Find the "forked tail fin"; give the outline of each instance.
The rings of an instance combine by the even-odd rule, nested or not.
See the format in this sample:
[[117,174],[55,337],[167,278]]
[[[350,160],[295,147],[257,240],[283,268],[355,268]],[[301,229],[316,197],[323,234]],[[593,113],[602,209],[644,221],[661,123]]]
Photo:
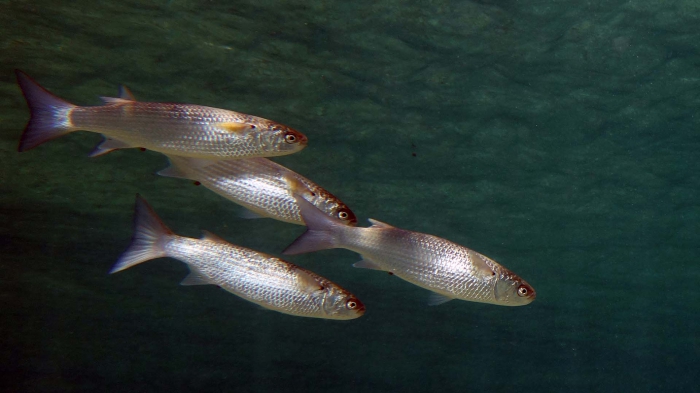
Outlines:
[[164,248],[165,242],[175,234],[163,223],[149,204],[139,195],[137,195],[133,223],[133,236],[130,245],[110,271],[110,274],[123,270],[135,265],[149,260],[167,256]]
[[68,116],[69,112],[76,106],[54,95],[45,89],[20,70],[15,70],[18,82],[27,103],[30,109],[31,117],[22,135],[18,149],[21,152],[31,149],[43,143],[66,134],[75,130],[72,125]]
[[355,229],[351,227],[347,227],[341,220],[330,216],[320,210],[301,196],[295,194],[294,196],[300,209],[303,220],[308,228],[306,232],[300,236],[283,251],[283,254],[298,254],[321,250],[341,247],[338,243],[338,236],[340,232],[348,228]]

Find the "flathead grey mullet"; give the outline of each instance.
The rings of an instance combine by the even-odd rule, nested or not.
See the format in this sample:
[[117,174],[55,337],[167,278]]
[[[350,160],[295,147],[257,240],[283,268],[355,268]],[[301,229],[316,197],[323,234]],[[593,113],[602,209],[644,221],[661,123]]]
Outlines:
[[297,201],[308,230],[285,249],[284,254],[296,254],[332,248],[344,248],[361,254],[363,260],[354,264],[355,267],[386,271],[418,286],[433,291],[428,304],[437,305],[454,299],[508,306],[519,306],[531,303],[536,297],[535,291],[526,281],[488,257],[472,250],[436,236],[405,230],[371,219],[372,226],[366,228],[350,227],[325,214],[297,195]]
[[183,178],[194,180],[212,191],[246,208],[248,212],[243,216],[248,218],[267,217],[294,224],[305,225],[293,193],[300,193],[315,206],[329,216],[337,218],[346,225],[356,225],[357,219],[353,212],[338,198],[308,179],[285,167],[265,158],[214,160],[174,156],[168,156],[171,166],[157,173],[163,176]]
[[26,151],[48,141],[69,133],[81,130],[101,133],[106,139],[89,154],[94,157],[118,149],[139,147],[167,154],[217,159],[226,158],[267,157],[291,154],[302,150],[307,144],[307,136],[287,126],[259,117],[227,110],[191,104],[143,102],[136,101],[128,90],[123,88],[119,98],[103,97],[104,106],[76,106],[52,94],[24,73],[16,69],[17,80],[31,112],[31,117],[22,135],[18,150]]
[[176,235],[164,224],[144,199],[137,195],[134,219],[134,232],[131,244],[109,273],[114,273],[155,258],[170,257],[184,262],[190,268],[190,274],[182,281],[181,285],[216,285],[244,299],[266,308],[290,315],[317,318],[341,320],[356,319],[365,313],[364,304],[352,294],[331,281],[291,263],[257,251],[234,245],[208,232],[200,239],[189,238]]

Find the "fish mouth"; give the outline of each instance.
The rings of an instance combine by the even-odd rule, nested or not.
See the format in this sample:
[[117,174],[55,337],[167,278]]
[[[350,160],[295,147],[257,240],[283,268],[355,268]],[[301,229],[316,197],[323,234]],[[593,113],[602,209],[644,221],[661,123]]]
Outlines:
[[365,313],[366,309],[365,305],[362,303],[358,302],[358,305],[356,309],[354,310],[358,317],[363,315]]

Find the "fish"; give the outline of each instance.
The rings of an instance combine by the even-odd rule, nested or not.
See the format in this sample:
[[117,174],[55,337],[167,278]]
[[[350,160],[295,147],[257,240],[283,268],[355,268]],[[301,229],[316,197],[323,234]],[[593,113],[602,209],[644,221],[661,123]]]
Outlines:
[[362,268],[385,271],[413,284],[431,291],[428,305],[439,305],[454,299],[506,306],[521,306],[531,303],[537,297],[534,288],[517,275],[493,260],[473,250],[436,236],[398,228],[370,218],[371,227],[349,227],[321,212],[300,196],[295,195],[308,229],[282,252],[287,255],[303,253],[326,249],[343,248],[359,253],[363,259],[352,266]]
[[347,205],[332,194],[306,178],[295,172],[266,158],[258,158],[214,160],[175,156],[168,156],[171,166],[157,173],[163,176],[183,178],[197,181],[202,185],[220,195],[248,209],[247,218],[267,217],[299,225],[305,225],[293,194],[302,193],[308,201],[328,215],[339,219],[346,225],[356,225],[357,218]]
[[339,320],[356,319],[364,314],[365,306],[356,296],[329,280],[291,263],[267,254],[232,244],[213,234],[205,231],[203,237],[199,239],[177,236],[162,222],[153,209],[141,196],[137,195],[133,222],[134,234],[131,243],[110,271],[115,273],[149,260],[164,257],[170,257],[185,263],[191,272],[180,285],[216,285],[248,301],[268,309],[295,316]]
[[228,110],[196,105],[176,103],[137,102],[127,88],[122,88],[120,98],[102,97],[104,106],[77,106],[52,94],[20,70],[15,70],[18,82],[32,115],[20,139],[18,151],[23,152],[34,148],[48,141],[72,132],[81,130],[101,133],[105,139],[90,153],[91,157],[103,155],[117,149],[139,147],[163,153],[185,156],[220,159],[225,158],[268,157],[292,154],[306,147],[308,140],[304,134],[289,127],[263,118]]

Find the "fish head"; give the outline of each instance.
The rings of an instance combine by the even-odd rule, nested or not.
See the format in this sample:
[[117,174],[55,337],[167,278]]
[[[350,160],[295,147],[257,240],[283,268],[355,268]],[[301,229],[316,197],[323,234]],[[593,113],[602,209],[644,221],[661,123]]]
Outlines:
[[341,288],[336,286],[330,286],[325,292],[321,306],[327,318],[331,319],[344,320],[354,319],[362,316],[365,312],[365,307],[363,303],[352,294]]
[[263,127],[268,131],[263,134],[263,145],[267,146],[268,153],[278,153],[276,154],[270,154],[270,156],[275,155],[284,155],[297,152],[305,148],[308,143],[308,138],[302,133],[284,125],[272,122],[270,122]]
[[317,188],[318,189],[303,194],[303,197],[311,203],[317,208],[328,215],[337,219],[345,225],[354,226],[357,224],[357,218],[353,212],[343,203],[338,199],[323,189]]
[[326,190],[311,182],[307,179],[300,176],[287,176],[285,180],[292,196],[301,197],[329,216],[339,220],[339,223],[350,226],[355,226],[357,223],[357,218],[350,208],[336,197]]
[[536,291],[527,282],[508,270],[504,268],[495,283],[494,288],[494,297],[497,303],[498,304],[508,306],[518,306],[527,305],[536,299]]

